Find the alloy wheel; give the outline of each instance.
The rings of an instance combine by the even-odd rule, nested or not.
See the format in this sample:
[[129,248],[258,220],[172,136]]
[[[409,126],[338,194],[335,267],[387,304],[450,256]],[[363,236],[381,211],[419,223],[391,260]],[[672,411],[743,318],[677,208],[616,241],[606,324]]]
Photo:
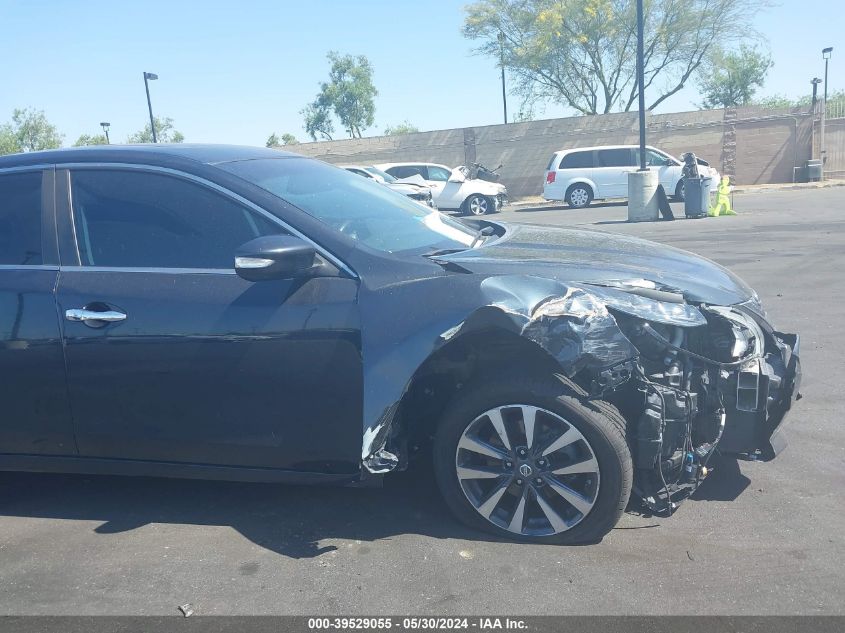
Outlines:
[[585,437],[577,428],[560,416],[545,409],[523,404],[512,404],[488,410],[470,423],[463,432],[457,445],[455,466],[458,482],[467,499],[482,517],[498,527],[518,535],[529,536],[549,536],[569,530],[585,518],[596,503],[600,481],[599,467],[594,451]]
[[470,199],[468,206],[471,214],[476,216],[480,215],[484,215],[488,212],[489,204],[487,199],[481,196],[475,196]]

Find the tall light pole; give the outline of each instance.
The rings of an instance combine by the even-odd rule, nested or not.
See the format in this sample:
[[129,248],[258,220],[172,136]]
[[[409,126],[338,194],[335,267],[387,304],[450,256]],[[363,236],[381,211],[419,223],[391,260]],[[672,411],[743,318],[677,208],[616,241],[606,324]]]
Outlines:
[[505,77],[504,54],[504,46],[505,38],[504,34],[501,30],[498,35],[498,39],[500,46],[500,62],[501,72],[502,94],[503,101],[504,123],[508,124]]
[[824,174],[826,159],[825,128],[826,114],[826,110],[828,94],[828,66],[833,47],[825,47],[822,52],[825,63],[824,94],[821,111],[820,138],[820,156],[822,163],[822,171],[820,180],[824,180]]
[[107,144],[110,144],[109,133],[110,122],[101,122],[100,124],[104,132],[106,138]]
[[148,82],[149,81],[158,79],[158,75],[153,73],[145,72],[143,74],[144,78],[146,94],[148,105],[151,128],[153,143],[157,143],[157,138],[153,114],[150,97]]
[[639,145],[640,171],[647,171],[645,146],[646,142],[645,119],[644,74],[644,35],[643,0],[637,0],[637,51],[636,66],[638,89],[639,125]]

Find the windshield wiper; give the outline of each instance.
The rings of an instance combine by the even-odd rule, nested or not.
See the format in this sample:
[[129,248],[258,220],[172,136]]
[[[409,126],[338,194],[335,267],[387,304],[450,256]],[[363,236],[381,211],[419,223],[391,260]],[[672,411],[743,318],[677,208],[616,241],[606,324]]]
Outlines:
[[444,249],[432,251],[423,255],[430,258],[447,255],[455,253],[463,252],[466,248],[454,248],[450,249]]
[[484,238],[494,234],[494,228],[489,226],[483,228],[476,232],[475,236],[472,242],[469,247],[471,249],[475,247],[479,242],[484,242]]

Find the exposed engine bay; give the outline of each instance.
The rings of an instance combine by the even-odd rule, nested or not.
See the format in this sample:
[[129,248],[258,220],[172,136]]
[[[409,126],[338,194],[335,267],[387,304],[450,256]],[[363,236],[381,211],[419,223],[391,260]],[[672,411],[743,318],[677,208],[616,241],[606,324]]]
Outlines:
[[[618,312],[614,315],[620,328],[640,353],[634,360],[597,372],[588,385],[591,395],[614,403],[629,421],[628,434],[635,470],[635,492],[652,513],[671,514],[682,500],[692,494],[710,471],[710,462],[716,452],[738,454],[750,459],[770,460],[783,448],[783,441],[774,434],[800,381],[796,337],[771,330],[758,303],[729,307],[696,305],[706,323],[692,327],[651,322]],[[633,291],[655,299],[681,304],[685,301],[680,294],[648,289]]]

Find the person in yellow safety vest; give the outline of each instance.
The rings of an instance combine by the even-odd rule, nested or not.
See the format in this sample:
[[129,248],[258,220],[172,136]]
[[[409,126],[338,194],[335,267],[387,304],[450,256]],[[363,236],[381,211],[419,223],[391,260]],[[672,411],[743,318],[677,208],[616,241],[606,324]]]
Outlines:
[[731,206],[730,195],[731,189],[729,176],[723,176],[717,189],[716,202],[708,211],[707,215],[710,217],[717,217],[720,215],[736,215]]

